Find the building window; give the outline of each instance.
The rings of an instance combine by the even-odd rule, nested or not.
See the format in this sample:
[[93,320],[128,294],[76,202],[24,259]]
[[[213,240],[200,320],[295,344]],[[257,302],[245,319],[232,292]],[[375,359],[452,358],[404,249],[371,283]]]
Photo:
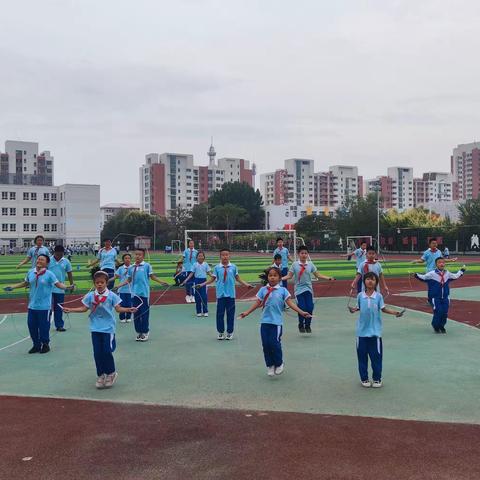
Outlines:
[[50,214],[50,210],[47,208],[45,208],[44,211],[44,216],[49,216]]
[[30,210],[29,208],[24,208],[23,211],[23,215],[25,216],[29,216]]
[[37,230],[37,224],[31,224],[31,230],[32,232],[36,232]]
[[7,216],[8,214],[8,208],[4,207],[2,209],[2,214],[3,216]]
[[29,192],[23,192],[23,200],[29,200]]
[[44,193],[43,198],[44,196],[44,201],[49,201],[50,199],[50,194],[48,193]]
[[50,230],[50,224],[44,224],[44,232],[49,232]]
[[10,214],[11,216],[15,216],[16,214],[16,208],[10,208]]
[[51,211],[51,216],[57,216],[57,210],[56,208],[52,208]]
[[16,200],[16,192],[10,192],[10,200]]
[[37,208],[31,208],[31,216],[37,216]]
[[56,224],[52,224],[51,226],[51,230],[52,232],[56,232],[57,230],[57,226]]
[[57,199],[57,195],[56,193],[52,193],[51,196],[51,201],[56,201]]
[[30,230],[30,225],[28,224],[23,224],[23,231],[25,232],[29,232]]
[[12,232],[16,232],[16,224],[10,224],[10,231]]
[[3,223],[2,226],[2,232],[7,232],[8,230],[8,224]]
[[2,200],[7,200],[8,198],[8,192],[2,192]]
[[37,199],[37,193],[31,193],[31,200],[36,201]]

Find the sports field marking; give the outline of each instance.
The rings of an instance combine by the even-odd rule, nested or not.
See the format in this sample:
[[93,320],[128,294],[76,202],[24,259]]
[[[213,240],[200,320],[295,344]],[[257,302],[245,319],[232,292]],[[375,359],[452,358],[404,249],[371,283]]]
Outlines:
[[30,338],[29,336],[23,338],[22,339],[8,345],[1,348],[0,347],[0,351],[2,351],[12,347],[16,345],[21,343]]
[[0,325],[2,324],[7,320],[8,316],[9,315],[5,315],[1,321],[0,320]]

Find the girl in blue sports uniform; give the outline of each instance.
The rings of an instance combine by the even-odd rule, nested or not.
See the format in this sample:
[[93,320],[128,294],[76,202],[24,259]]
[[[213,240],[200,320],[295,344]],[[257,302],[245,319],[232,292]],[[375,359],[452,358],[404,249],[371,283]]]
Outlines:
[[192,277],[195,285],[194,292],[196,307],[196,311],[197,317],[208,317],[208,307],[207,288],[205,285],[201,286],[198,285],[205,283],[207,279],[207,275],[210,275],[211,269],[209,265],[205,260],[205,254],[200,250],[197,255],[197,260],[192,267],[192,270],[180,285],[181,286],[189,282]]
[[100,269],[108,274],[109,279],[108,283],[108,287],[111,288],[114,286],[115,278],[114,279],[116,265],[116,261],[118,253],[116,249],[112,245],[111,239],[106,239],[104,242],[104,248],[100,249],[97,255],[97,259],[94,261],[89,263],[87,267],[93,267],[99,265]]
[[[132,301],[131,288],[128,282],[129,271],[131,264],[131,255],[127,253],[122,256],[123,264],[116,270],[115,275],[115,279],[119,279],[121,285],[117,289],[118,294],[122,301],[122,306],[127,308],[132,306]],[[131,323],[131,313],[129,312],[125,313],[121,312],[119,316],[121,323]]]
[[[373,272],[368,272],[363,275],[364,290],[357,295],[357,307],[349,307],[350,313],[360,312],[356,326],[358,367],[362,386],[378,388],[382,386],[382,361],[383,355],[382,332],[382,323],[381,312],[401,317],[405,313],[390,309],[385,306],[383,296],[376,290],[380,278]],[[368,358],[370,358],[373,374],[372,376],[373,382],[369,381],[368,368]]]
[[97,373],[96,388],[100,389],[112,387],[118,377],[113,356],[116,346],[115,334],[116,320],[115,311],[119,313],[134,313],[137,309],[133,307],[126,308],[121,306],[122,301],[120,297],[107,288],[109,277],[108,273],[101,271],[97,271],[94,275],[93,279],[95,288],[95,292],[90,292],[82,298],[82,307],[64,307],[65,313],[81,313],[90,310],[90,326],[94,356]]
[[240,314],[238,318],[244,318],[258,308],[262,307],[261,327],[260,330],[264,355],[268,376],[280,375],[284,370],[283,357],[281,343],[281,338],[283,330],[283,315],[285,303],[300,315],[306,318],[312,318],[311,314],[300,309],[291,299],[290,294],[286,288],[280,285],[282,279],[281,270],[275,267],[270,267],[265,272],[265,277],[269,283],[259,290],[255,304],[251,306],[248,310]]

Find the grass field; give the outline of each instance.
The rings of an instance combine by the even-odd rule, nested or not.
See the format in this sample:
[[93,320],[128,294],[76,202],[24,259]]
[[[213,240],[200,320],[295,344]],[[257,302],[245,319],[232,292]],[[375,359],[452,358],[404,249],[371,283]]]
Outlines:
[[[0,298],[11,298],[25,295],[23,291],[19,290],[9,293],[3,291],[3,287],[10,284],[21,282],[29,267],[27,264],[17,271],[16,266],[24,257],[19,255],[0,257]],[[273,263],[270,254],[260,254],[255,256],[232,255],[232,262],[238,266],[241,277],[245,280],[251,282],[257,282],[260,271]],[[314,259],[314,263],[322,274],[333,276],[338,279],[352,279],[354,275],[355,262],[333,256],[328,259]],[[169,255],[161,253],[155,253],[145,259],[152,264],[154,272],[163,280],[172,283],[172,278],[175,270],[177,255]],[[91,288],[90,274],[85,264],[95,257],[80,256],[74,255],[72,261],[74,280],[77,286],[77,292],[85,292]],[[381,259],[386,277],[396,277],[405,276],[411,271],[424,272],[423,265],[412,265],[408,260],[390,260],[386,257]],[[468,273],[480,273],[480,264],[473,259],[469,259],[468,268]],[[207,255],[207,262],[212,266],[219,262],[217,255]],[[163,288],[152,282],[152,289],[157,290]],[[454,270],[460,267],[461,263],[449,267]]]

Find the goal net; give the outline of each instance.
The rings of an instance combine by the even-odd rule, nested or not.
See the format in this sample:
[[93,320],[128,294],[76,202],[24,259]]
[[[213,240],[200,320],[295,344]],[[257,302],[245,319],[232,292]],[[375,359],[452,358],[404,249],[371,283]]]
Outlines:
[[277,238],[282,238],[285,246],[289,251],[292,256],[296,256],[297,248],[299,244],[297,238],[295,230],[185,230],[185,245],[188,245],[188,240],[193,240],[195,244],[195,248],[210,252],[215,251],[215,252],[224,247],[229,248],[232,252],[248,254],[272,254],[277,246]]
[[367,245],[373,245],[373,237],[368,235],[363,235],[365,236],[347,236],[346,241],[346,245],[347,253],[353,253],[353,251],[360,247],[361,243],[366,241]]

